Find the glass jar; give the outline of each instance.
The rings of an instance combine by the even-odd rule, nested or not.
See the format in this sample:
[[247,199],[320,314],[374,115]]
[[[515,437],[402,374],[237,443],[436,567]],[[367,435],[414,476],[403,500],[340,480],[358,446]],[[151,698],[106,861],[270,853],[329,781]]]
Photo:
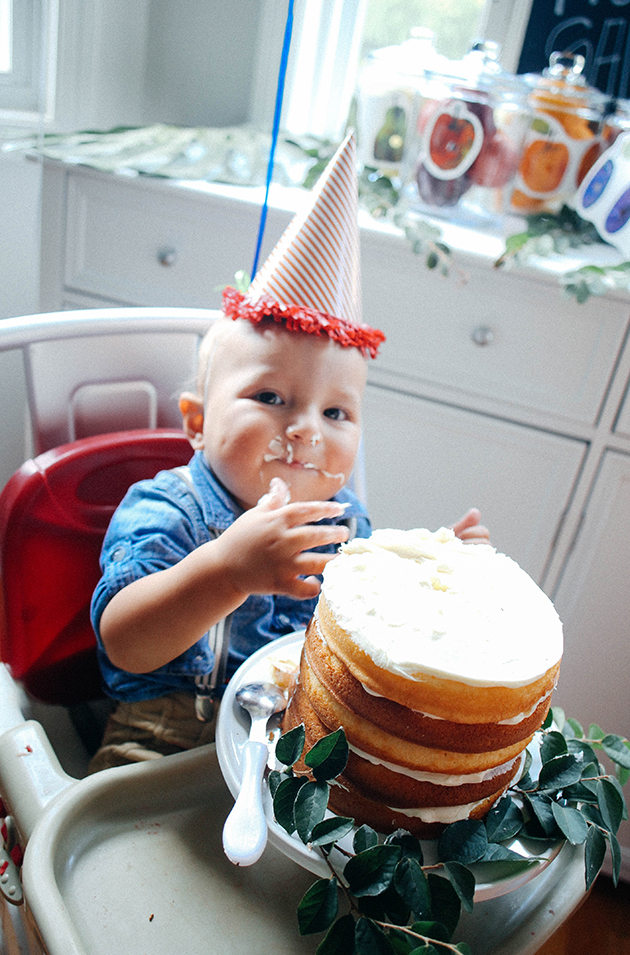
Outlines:
[[417,99],[419,79],[425,69],[434,67],[439,58],[434,46],[434,32],[421,27],[412,29],[410,38],[398,46],[392,46],[376,50],[369,54],[360,73],[356,94],[357,157],[362,166],[397,181],[403,166]]
[[505,213],[519,159],[522,140],[527,128],[526,88],[521,78],[505,72],[500,68],[498,44],[487,41],[477,42],[461,61],[450,63],[447,71],[426,70],[421,80],[413,140],[410,146],[403,176],[407,192],[428,212],[453,219],[492,218]]
[[555,211],[574,197],[587,172],[611,143],[619,130],[612,115],[614,110],[609,97],[587,84],[583,72],[585,58],[579,54],[553,52],[550,58],[550,65],[541,74],[527,74],[524,79],[529,89],[528,101],[531,112],[531,121],[523,142],[519,164],[510,201],[510,211],[523,214],[544,211]]

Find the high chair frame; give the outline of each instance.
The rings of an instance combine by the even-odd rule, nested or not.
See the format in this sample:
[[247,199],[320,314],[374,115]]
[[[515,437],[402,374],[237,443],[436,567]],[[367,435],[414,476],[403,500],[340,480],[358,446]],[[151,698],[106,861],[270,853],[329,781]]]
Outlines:
[[[46,715],[81,696],[90,698],[84,661],[93,651],[89,631],[68,647],[46,637],[46,605],[60,595],[40,590],[24,598],[21,623],[10,605],[12,590],[30,571],[45,583],[47,554],[38,554],[38,525],[44,541],[54,536],[55,516],[68,500],[85,507],[76,529],[90,538],[89,561],[93,562],[109,513],[134,473],[116,471],[124,453],[164,439],[169,448],[142,460],[140,468],[170,466],[189,453],[182,439],[176,395],[194,376],[198,342],[217,315],[213,310],[124,308],[69,311],[0,321],[0,361],[6,353],[20,373],[26,421],[24,458],[34,458],[8,485],[0,507],[0,518],[9,530],[0,546],[3,574],[13,582],[6,595],[5,617],[18,627],[15,638],[4,631],[0,669],[0,788],[5,846],[0,851],[0,949],[4,955],[170,955],[175,949],[201,955],[211,950],[240,955],[264,948],[282,955],[315,952],[319,937],[299,938],[295,909],[314,878],[270,844],[257,864],[245,870],[230,865],[221,849],[221,828],[233,802],[218,766],[214,746],[102,772],[84,779],[63,769],[63,745],[51,746]],[[462,922],[462,934],[477,955],[532,955],[584,897],[583,849],[565,845],[555,861],[529,884],[481,903]],[[78,612],[61,599],[54,614],[66,612],[65,635],[72,634]],[[27,719],[30,695],[47,702],[40,720]],[[41,495],[36,508],[24,503],[25,486],[34,481]],[[0,398],[19,422],[14,392],[4,393],[0,382]],[[29,553],[21,558],[10,549],[26,539]],[[82,484],[81,469],[89,459],[89,494]],[[113,484],[107,478],[110,466],[118,474]],[[78,602],[85,613],[85,592]]]

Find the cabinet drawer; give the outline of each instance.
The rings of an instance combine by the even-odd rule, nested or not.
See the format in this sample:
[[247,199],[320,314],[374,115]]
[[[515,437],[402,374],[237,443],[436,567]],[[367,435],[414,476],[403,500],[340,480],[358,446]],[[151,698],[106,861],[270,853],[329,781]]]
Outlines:
[[[234,274],[239,269],[250,270],[254,252],[260,210],[254,203],[238,202],[192,190],[160,188],[160,184],[109,179],[87,175],[71,175],[68,182],[67,229],[64,285],[68,288],[136,305],[220,307],[222,287],[234,281]],[[264,254],[268,252],[289,221],[290,213],[270,209]]]
[[518,561],[536,581],[541,582],[562,515],[570,497],[585,451],[585,443],[371,385],[367,388],[364,412],[364,447],[368,510],[374,526],[410,528],[424,525],[432,530],[455,523],[471,506],[479,507],[494,545]]
[[614,429],[616,433],[622,437],[630,438],[630,385],[626,390],[626,391]]
[[[591,299],[582,305],[562,296],[556,279],[495,270],[489,265],[466,265],[467,281],[462,283],[453,269],[447,279],[426,269],[423,260],[390,237],[362,234],[364,320],[383,329],[388,338],[378,362],[373,367],[374,379],[392,384],[391,373],[408,380],[409,388],[432,397],[443,397],[468,403],[472,397],[480,410],[498,410],[507,415],[516,414],[515,408],[549,415],[545,422],[553,427],[569,422],[585,426],[595,423],[625,333],[630,306],[623,301]],[[426,385],[449,389],[449,393],[432,393]]]

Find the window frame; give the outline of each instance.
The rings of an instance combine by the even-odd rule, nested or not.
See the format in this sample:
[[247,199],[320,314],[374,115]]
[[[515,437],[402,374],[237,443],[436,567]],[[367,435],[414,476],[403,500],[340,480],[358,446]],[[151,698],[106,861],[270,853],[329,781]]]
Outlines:
[[0,124],[26,125],[32,126],[53,121],[55,107],[55,87],[59,9],[59,0],[13,0],[10,18],[12,29],[11,44],[13,52],[12,72],[0,74]]
[[[306,0],[296,5],[291,50],[287,72],[281,127],[289,132],[296,134],[308,133],[336,140],[342,137],[358,75],[361,37],[367,0]],[[254,73],[252,102],[250,114],[252,122],[264,128],[270,128],[278,76],[274,66],[279,63],[288,4],[270,0],[263,0],[257,62]],[[504,69],[514,72],[517,68],[533,0],[486,0],[481,16],[478,39],[494,40],[501,45],[500,61]],[[326,72],[326,67],[334,58],[334,73]],[[331,89],[335,90],[335,96],[328,95]],[[317,16],[313,14],[313,8],[318,8]]]

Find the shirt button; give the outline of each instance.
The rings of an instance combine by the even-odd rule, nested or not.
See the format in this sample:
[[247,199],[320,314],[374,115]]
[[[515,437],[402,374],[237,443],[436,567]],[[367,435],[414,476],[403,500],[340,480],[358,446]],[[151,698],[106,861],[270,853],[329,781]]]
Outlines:
[[278,617],[278,621],[281,626],[288,626],[291,622],[287,615],[281,614]]
[[122,560],[125,556],[125,549],[121,546],[116,548],[111,554],[110,560],[114,562],[118,562]]

